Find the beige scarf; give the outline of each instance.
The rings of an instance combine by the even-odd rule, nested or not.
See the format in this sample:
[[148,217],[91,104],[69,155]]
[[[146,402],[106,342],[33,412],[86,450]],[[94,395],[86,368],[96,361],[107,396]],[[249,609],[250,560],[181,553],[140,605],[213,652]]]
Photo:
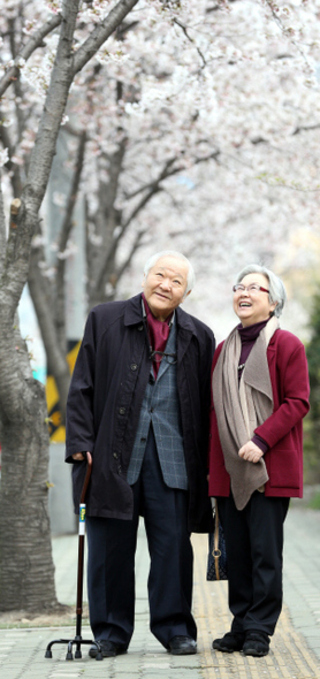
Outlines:
[[231,482],[231,490],[238,510],[244,509],[254,491],[259,489],[269,480],[264,460],[254,463],[241,459],[238,454],[239,449],[252,438],[255,428],[264,422],[273,412],[273,396],[266,354],[267,347],[272,336],[279,326],[277,318],[273,316],[261,332],[255,342],[248,357],[238,387],[238,365],[241,352],[241,340],[237,327],[233,330],[225,341],[213,373],[212,383],[213,399],[217,420],[220,440],[224,456],[225,466],[230,476]]

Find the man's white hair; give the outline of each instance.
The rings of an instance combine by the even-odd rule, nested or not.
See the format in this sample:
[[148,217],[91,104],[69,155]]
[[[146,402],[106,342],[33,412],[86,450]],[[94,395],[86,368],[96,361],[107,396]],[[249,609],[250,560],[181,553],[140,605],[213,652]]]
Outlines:
[[188,265],[187,285],[184,297],[188,294],[188,292],[192,290],[195,284],[195,273],[192,265],[190,261],[181,253],[177,251],[171,250],[165,250],[156,253],[147,259],[144,268],[144,273],[146,277],[150,270],[157,262],[160,258],[165,257],[170,257],[182,260]]

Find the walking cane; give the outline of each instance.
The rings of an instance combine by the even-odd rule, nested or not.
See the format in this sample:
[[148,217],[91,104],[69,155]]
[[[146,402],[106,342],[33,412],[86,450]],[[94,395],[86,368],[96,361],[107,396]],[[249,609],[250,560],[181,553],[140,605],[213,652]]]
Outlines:
[[96,646],[97,650],[96,660],[102,660],[103,658],[99,642],[91,640],[84,640],[81,635],[82,616],[83,610],[82,606],[83,600],[83,573],[84,551],[85,525],[86,507],[85,500],[86,494],[92,471],[92,458],[91,454],[87,452],[87,469],[81,495],[79,511],[78,552],[77,596],[76,613],[76,636],[72,639],[58,639],[50,642],[46,649],[45,658],[52,658],[52,653],[51,649],[54,644],[59,643],[67,643],[68,645],[66,660],[73,660],[72,645],[76,646],[74,657],[77,659],[82,657],[81,648],[81,644]]

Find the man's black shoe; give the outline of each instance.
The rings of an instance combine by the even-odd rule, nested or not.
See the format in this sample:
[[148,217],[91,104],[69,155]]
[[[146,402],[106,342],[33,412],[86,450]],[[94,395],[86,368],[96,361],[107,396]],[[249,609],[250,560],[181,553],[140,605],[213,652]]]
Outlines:
[[[108,640],[97,640],[97,641],[100,645],[103,657],[112,657],[126,652],[127,648],[124,646]],[[96,658],[98,651],[97,647],[94,645],[92,645],[89,651],[89,656],[92,658]]]
[[243,650],[244,654],[256,657],[261,657],[267,655],[269,651],[269,642],[270,644],[269,636],[265,632],[253,631],[248,631],[246,635],[245,641],[243,645]]
[[176,655],[182,655],[197,654],[197,642],[190,637],[186,636],[174,636],[169,642],[168,646],[168,650],[171,654]]
[[221,638],[214,640],[212,644],[213,649],[218,650],[224,652],[231,653],[235,651],[241,651],[245,640],[245,634],[243,633],[228,632]]

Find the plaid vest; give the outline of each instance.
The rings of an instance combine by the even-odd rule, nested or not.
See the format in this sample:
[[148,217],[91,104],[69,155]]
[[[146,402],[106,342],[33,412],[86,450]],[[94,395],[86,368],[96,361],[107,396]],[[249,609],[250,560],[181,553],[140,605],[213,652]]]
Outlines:
[[[188,486],[188,481],[184,453],[181,420],[177,386],[177,363],[172,364],[163,356],[156,381],[154,380],[153,369],[151,364],[149,381],[147,385],[141,409],[137,431],[127,474],[127,481],[131,486],[137,481],[141,469],[150,426],[152,422],[157,451],[164,481],[168,487],[186,490]],[[176,353],[176,321],[174,321],[165,350],[169,353]]]

